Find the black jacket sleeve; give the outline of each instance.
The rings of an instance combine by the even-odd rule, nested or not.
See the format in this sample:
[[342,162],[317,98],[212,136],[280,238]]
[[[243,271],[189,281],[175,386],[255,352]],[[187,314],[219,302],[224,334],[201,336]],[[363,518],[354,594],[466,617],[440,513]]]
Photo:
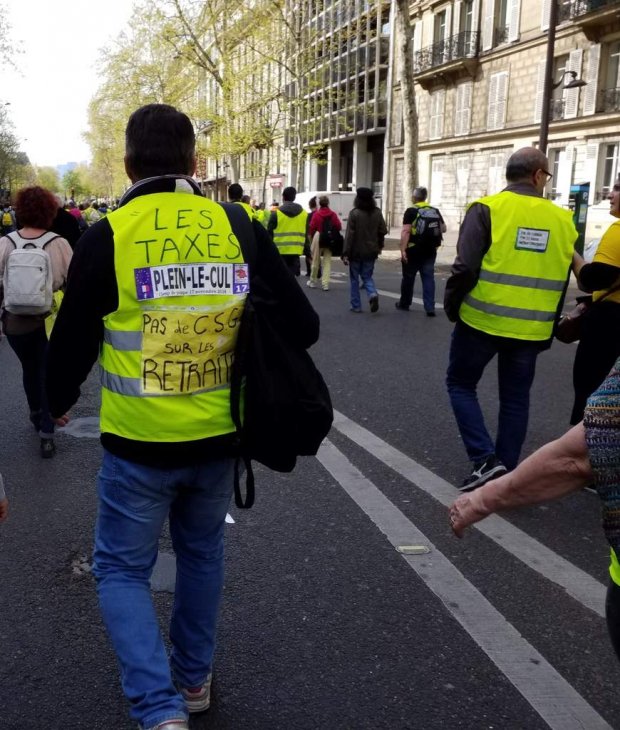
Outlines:
[[488,207],[480,203],[476,203],[469,208],[462,222],[457,243],[457,255],[451,270],[451,274],[446,283],[444,298],[444,309],[449,319],[454,322],[458,320],[458,314],[461,304],[467,293],[473,289],[477,282],[479,275],[482,261],[491,244],[491,228],[490,213]]
[[112,231],[107,220],[103,219],[88,229],[80,239],[75,249],[70,266],[64,299],[53,328],[48,349],[46,379],[50,411],[53,417],[61,417],[76,403],[80,395],[80,387],[87,377],[97,359],[103,336],[103,317],[118,307],[118,293],[114,265],[114,252]]
[[600,262],[592,262],[583,266],[579,273],[579,285],[582,290],[589,292],[608,289],[615,284],[620,276],[620,269],[612,265]]

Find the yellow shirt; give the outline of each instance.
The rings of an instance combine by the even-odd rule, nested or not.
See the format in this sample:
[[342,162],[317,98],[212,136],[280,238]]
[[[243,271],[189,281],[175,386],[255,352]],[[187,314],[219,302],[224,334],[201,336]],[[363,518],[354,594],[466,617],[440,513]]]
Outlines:
[[[620,220],[617,220],[609,227],[602,237],[595,255],[593,259],[593,263],[601,263],[610,265],[620,269]],[[605,298],[605,301],[611,301],[620,303],[620,290]],[[593,301],[597,300],[604,294],[606,290],[593,291]],[[616,281],[613,286],[615,286],[619,283]]]

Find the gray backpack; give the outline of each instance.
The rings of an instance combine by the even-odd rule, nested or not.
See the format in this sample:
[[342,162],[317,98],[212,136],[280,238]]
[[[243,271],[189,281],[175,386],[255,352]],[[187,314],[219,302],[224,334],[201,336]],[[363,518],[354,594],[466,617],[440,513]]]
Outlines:
[[20,315],[39,315],[46,314],[51,310],[53,297],[53,277],[50,258],[44,247],[59,236],[52,232],[48,232],[36,239],[28,240],[22,238],[14,232],[7,235],[16,248],[9,253],[6,262],[3,281],[4,299],[4,308],[10,313]]

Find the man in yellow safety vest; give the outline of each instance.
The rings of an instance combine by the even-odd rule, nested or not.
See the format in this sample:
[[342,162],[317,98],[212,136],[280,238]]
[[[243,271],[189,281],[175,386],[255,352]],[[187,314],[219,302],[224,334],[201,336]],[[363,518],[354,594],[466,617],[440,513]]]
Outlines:
[[308,214],[300,204],[294,203],[297,191],[294,187],[285,187],[282,193],[283,203],[272,213],[268,223],[268,230],[272,236],[274,242],[291,272],[296,276],[300,276],[300,257],[303,253],[308,231]]
[[[456,259],[446,286],[444,308],[450,320],[456,322],[452,338],[446,382],[453,411],[473,470],[459,488],[467,492],[515,468],[527,431],[530,392],[538,354],[549,347],[566,290],[577,234],[570,212],[562,209],[543,197],[544,188],[551,177],[546,156],[540,150],[529,147],[515,151],[508,160],[506,171],[507,187],[499,193],[479,199],[469,206],[459,233]],[[487,430],[476,393],[477,386],[487,364],[498,355],[499,409],[497,437],[494,442]]]
[[[225,519],[233,490],[237,437],[230,406],[231,372],[240,320],[254,275],[266,283],[283,314],[283,334],[307,347],[318,339],[319,319],[287,269],[266,231],[237,205],[223,205],[204,198],[192,177],[196,169],[195,138],[191,119],[171,106],[152,103],[133,112],[127,125],[125,167],[132,184],[116,209],[87,230],[74,257],[63,304],[50,339],[47,378],[50,411],[60,425],[66,423],[65,413],[79,397],[80,388],[99,354],[102,390],[100,422],[104,457],[98,480],[99,502],[93,565],[101,611],[120,665],[123,690],[131,706],[131,714],[142,730],[187,730],[188,713],[205,711],[209,706],[217,616],[223,585],[223,544]],[[148,586],[164,521],[168,520],[177,566],[174,606],[169,631],[172,649],[169,663]]]

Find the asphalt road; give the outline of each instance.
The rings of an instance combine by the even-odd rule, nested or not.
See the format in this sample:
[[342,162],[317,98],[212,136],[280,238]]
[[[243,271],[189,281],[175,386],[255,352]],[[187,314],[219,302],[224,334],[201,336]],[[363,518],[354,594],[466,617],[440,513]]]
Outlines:
[[[375,278],[381,293],[379,313],[350,314],[346,270],[337,263],[330,292],[307,290],[322,319],[322,336],[312,352],[330,387],[337,414],[335,426],[317,458],[303,459],[292,476],[257,469],[257,503],[251,511],[232,510],[227,536],[227,577],[220,629],[212,710],[192,720],[192,729],[432,730],[446,728],[521,730],[620,728],[619,667],[609,646],[602,614],[608,562],[597,497],[587,491],[554,504],[503,515],[458,541],[449,530],[446,505],[469,468],[449,406],[444,384],[451,325],[440,311],[435,319],[426,318],[419,303],[408,314],[393,309],[401,275],[394,259],[379,262]],[[94,437],[59,434],[57,458],[42,462],[29,422],[17,362],[5,340],[0,343],[0,463],[11,501],[10,520],[0,527],[0,730],[94,730],[134,728],[119,688],[116,664],[99,619],[93,582],[88,572],[95,508],[95,479],[101,448]],[[571,372],[574,346],[557,343],[539,358],[526,454],[566,430],[571,404]],[[72,415],[75,420],[97,416],[97,381],[92,375]],[[481,402],[493,427],[497,408],[495,375],[491,367],[480,386]],[[172,596],[165,591],[154,594],[164,624]],[[396,549],[403,545],[425,546],[427,553],[405,556]],[[446,271],[438,272],[438,302]],[[161,550],[170,550],[166,535]]]

